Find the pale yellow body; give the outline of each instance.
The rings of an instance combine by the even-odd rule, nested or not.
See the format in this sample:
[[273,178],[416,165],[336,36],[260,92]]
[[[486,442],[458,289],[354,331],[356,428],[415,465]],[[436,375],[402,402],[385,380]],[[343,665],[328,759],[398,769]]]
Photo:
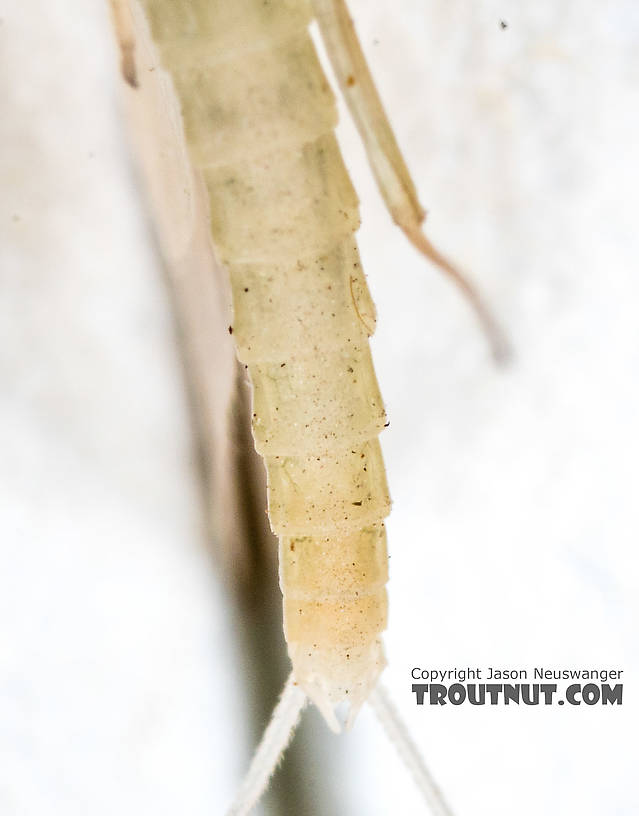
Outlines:
[[280,538],[280,569],[286,637],[296,679],[334,727],[333,705],[346,699],[355,713],[374,685],[385,662],[379,637],[386,625],[387,552],[383,520],[391,508],[378,438],[386,419],[370,355],[368,337],[374,328],[375,312],[360,265],[353,234],[359,225],[358,203],[333,133],[337,118],[334,99],[307,31],[312,12],[305,2],[244,0],[143,0],[152,34],[178,94],[190,159],[205,181],[210,203],[211,231],[218,257],[229,271],[233,297],[233,330],[239,359],[246,365],[253,388],[253,430],[256,448],[264,458],[268,477],[268,508],[271,527]]

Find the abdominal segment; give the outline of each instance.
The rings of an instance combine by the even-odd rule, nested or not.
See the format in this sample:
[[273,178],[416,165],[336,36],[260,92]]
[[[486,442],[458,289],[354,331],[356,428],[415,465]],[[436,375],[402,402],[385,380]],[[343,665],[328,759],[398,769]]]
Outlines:
[[311,18],[305,2],[198,0],[144,0],[152,31],[179,98],[190,157],[205,182],[209,194],[211,232],[217,255],[229,271],[233,300],[233,336],[253,387],[252,425],[256,449],[264,458],[268,479],[268,511],[272,529],[280,538],[280,575],[284,601],[285,633],[296,679],[335,728],[334,704],[346,699],[355,712],[368,695],[385,663],[379,636],[386,626],[387,551],[383,521],[391,507],[378,437],[387,421],[367,342],[375,327],[375,310],[363,275],[354,236],[359,224],[358,200],[345,168],[333,131],[337,120],[335,103],[306,28]]

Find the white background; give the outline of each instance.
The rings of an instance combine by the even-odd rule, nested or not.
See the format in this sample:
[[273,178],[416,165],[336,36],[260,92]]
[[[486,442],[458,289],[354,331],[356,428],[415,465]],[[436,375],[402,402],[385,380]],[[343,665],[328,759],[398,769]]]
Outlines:
[[[394,507],[388,526],[391,560],[388,686],[458,816],[563,814],[626,816],[639,808],[633,773],[637,606],[639,345],[637,259],[639,91],[639,8],[635,3],[381,0],[375,4],[352,0],[351,7],[387,108],[427,209],[429,236],[478,280],[512,340],[516,359],[507,371],[494,368],[470,311],[449,283],[417,257],[383,210],[351,124],[344,122],[338,132],[362,203],[361,252],[379,314],[373,352],[392,427],[382,437]],[[0,244],[0,813],[5,814],[218,814],[228,801],[244,767],[242,710],[226,600],[206,551],[183,381],[167,295],[129,156],[106,4],[68,0],[12,4],[0,3],[1,195]],[[409,671],[413,666],[604,667],[625,669],[624,707],[415,707]],[[364,712],[354,732],[341,738],[343,814],[423,813],[418,797],[371,717]]]

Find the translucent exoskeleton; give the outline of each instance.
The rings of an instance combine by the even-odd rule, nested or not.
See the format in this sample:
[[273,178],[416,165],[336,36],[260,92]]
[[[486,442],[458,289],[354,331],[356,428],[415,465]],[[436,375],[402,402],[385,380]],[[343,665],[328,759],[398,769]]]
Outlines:
[[[280,581],[284,599],[284,631],[292,664],[291,678],[232,812],[246,813],[260,795],[308,697],[317,706],[332,730],[341,729],[334,706],[346,702],[350,726],[363,702],[370,700],[436,811],[448,811],[377,682],[385,664],[381,635],[387,623],[387,554],[384,522],[391,505],[378,436],[388,423],[367,342],[375,327],[375,309],[364,278],[354,234],[359,226],[358,201],[335,139],[336,104],[307,29],[313,17],[317,20],[332,66],[363,140],[373,172],[392,217],[419,251],[449,274],[465,290],[490,338],[496,358],[505,356],[505,343],[472,286],[427,240],[420,227],[425,214],[387,121],[343,0],[284,0],[272,3],[255,0],[142,0],[148,28],[140,11],[114,0],[113,7],[125,81],[137,88],[140,60],[144,63],[145,83],[154,70],[155,107],[168,111],[167,139],[174,141],[168,173],[176,199],[165,250],[178,261],[199,221],[208,220],[212,242],[210,257],[228,271],[234,314],[229,328],[253,388],[252,427],[256,451],[263,457],[267,473],[269,521],[280,542]],[[135,49],[138,41],[146,43],[144,52]]]

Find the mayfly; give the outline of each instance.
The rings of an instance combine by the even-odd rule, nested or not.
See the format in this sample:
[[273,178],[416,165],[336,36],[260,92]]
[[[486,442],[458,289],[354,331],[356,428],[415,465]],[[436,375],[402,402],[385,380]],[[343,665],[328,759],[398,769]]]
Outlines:
[[[505,343],[477,293],[455,267],[431,245],[420,228],[425,215],[383,109],[343,0],[236,0],[142,0],[158,60],[144,70],[157,72],[158,101],[169,101],[175,198],[167,250],[174,260],[182,254],[200,214],[207,214],[216,259],[229,273],[233,305],[231,332],[253,388],[252,427],[255,446],[267,468],[269,521],[280,542],[280,579],[284,600],[284,628],[293,671],[231,813],[247,813],[262,793],[308,698],[317,706],[331,729],[340,731],[335,706],[348,703],[348,727],[365,701],[370,701],[434,809],[444,814],[448,810],[377,682],[385,664],[381,635],[387,624],[387,556],[384,520],[391,506],[378,437],[387,421],[367,342],[375,327],[375,310],[363,274],[354,235],[359,226],[358,202],[334,135],[337,118],[335,102],[307,28],[316,19],[337,80],[362,138],[375,178],[391,215],[412,243],[463,288],[488,334],[496,357],[504,357]],[[125,79],[133,88],[139,84],[139,13],[123,0],[111,0]]]

